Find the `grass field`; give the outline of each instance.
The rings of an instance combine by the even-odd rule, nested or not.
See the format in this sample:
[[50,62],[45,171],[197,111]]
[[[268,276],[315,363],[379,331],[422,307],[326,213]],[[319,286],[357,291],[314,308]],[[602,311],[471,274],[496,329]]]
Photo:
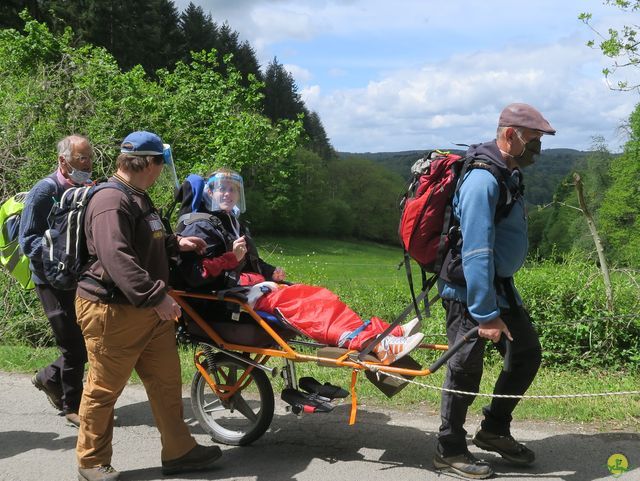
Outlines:
[[[375,315],[391,321],[407,305],[409,298],[404,268],[398,269],[398,265],[402,260],[402,249],[368,243],[357,243],[318,239],[287,239],[263,238],[259,247],[262,256],[267,262],[284,267],[291,281],[325,286],[334,291],[364,318]],[[523,400],[514,415],[519,419],[546,420],[595,423],[606,430],[619,429],[640,432],[640,395],[630,396],[586,398],[555,400]],[[613,373],[602,369],[580,370],[550,369],[543,366],[528,395],[612,392],[640,390],[640,375],[637,368]],[[439,405],[439,391],[426,385],[438,387],[442,385],[444,368],[433,375],[415,380],[419,385],[410,385],[392,399],[388,399],[360,374],[357,386],[360,404],[381,404],[407,410],[418,409],[436,413]],[[58,357],[56,348],[36,349],[19,346],[0,346],[0,369],[7,371],[30,372]],[[298,376],[310,375],[321,381],[329,381],[348,389],[351,377],[350,370],[322,368],[310,363],[298,364]],[[446,343],[442,308],[436,302],[431,317],[423,323],[422,329],[427,335],[426,342]],[[489,394],[501,368],[498,356],[493,351],[487,358],[481,391]],[[191,351],[185,348],[181,352],[183,368],[183,381],[188,384],[194,371]],[[432,351],[421,350],[412,356],[425,367],[436,358]],[[471,413],[479,413],[487,399],[477,399],[471,409]],[[275,387],[282,386],[281,379],[272,379]],[[271,360],[272,365],[279,365],[277,361]]]

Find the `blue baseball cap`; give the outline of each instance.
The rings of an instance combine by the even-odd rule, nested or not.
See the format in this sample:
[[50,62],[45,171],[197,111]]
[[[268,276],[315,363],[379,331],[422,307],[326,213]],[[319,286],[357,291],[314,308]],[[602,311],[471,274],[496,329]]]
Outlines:
[[136,131],[126,136],[121,145],[121,153],[127,153],[133,155],[138,155],[142,156],[147,155],[163,155],[164,147],[162,140],[157,134],[146,131]]

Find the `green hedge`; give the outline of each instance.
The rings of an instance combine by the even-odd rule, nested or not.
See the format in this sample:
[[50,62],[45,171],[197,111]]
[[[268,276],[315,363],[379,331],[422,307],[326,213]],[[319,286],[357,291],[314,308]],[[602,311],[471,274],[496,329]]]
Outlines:
[[25,344],[35,347],[42,347],[55,345],[49,325],[35,291],[24,291],[4,270],[0,270],[0,291],[2,295],[0,299],[0,344]]
[[540,334],[544,352],[544,359],[547,364],[582,367],[598,366],[636,369],[640,362],[640,298],[636,273],[635,277],[628,274],[614,271],[612,277],[614,288],[614,313],[607,312],[603,280],[597,267],[572,258],[561,263],[545,262],[524,268],[517,277],[516,282]]
[[[569,258],[559,263],[545,262],[528,265],[517,274],[516,283],[540,334],[545,365],[584,369],[594,366],[622,370],[637,370],[640,363],[640,274],[613,271],[615,313],[607,313],[602,279],[597,267],[575,258]],[[410,301],[403,270],[398,271],[393,266],[399,257],[399,250],[368,243],[343,242],[323,239],[290,239],[264,240],[261,252],[267,261],[285,267],[291,280],[325,286],[331,289],[364,318],[375,315],[392,321]],[[53,345],[49,327],[35,294],[21,290],[4,272],[0,270],[0,287],[3,293],[0,309],[0,344],[26,344],[36,346]],[[431,318],[424,321],[422,327],[425,334],[445,333],[444,312],[437,302]],[[494,350],[490,350],[487,362],[501,362]],[[428,342],[446,342],[442,337],[429,337]]]

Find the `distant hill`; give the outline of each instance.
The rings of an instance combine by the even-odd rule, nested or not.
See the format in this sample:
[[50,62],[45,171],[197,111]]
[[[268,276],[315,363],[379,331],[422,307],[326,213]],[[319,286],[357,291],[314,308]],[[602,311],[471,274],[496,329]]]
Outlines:
[[[535,164],[527,168],[524,172],[527,200],[530,204],[541,205],[550,202],[557,187],[568,174],[579,165],[592,152],[563,148],[556,149],[545,149]],[[400,175],[404,178],[408,179],[411,167],[416,160],[423,156],[426,150],[411,150],[398,152],[358,153],[338,152],[339,158],[365,158],[371,160]],[[462,154],[463,151],[450,150],[454,153]]]

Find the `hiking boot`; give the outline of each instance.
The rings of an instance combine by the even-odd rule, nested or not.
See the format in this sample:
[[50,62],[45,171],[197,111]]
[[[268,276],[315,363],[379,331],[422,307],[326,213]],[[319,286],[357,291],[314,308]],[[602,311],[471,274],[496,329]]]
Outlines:
[[32,384],[39,390],[45,393],[51,405],[59,411],[62,411],[62,391],[61,387],[49,382],[45,383],[39,379],[37,372],[31,379]]
[[103,465],[90,468],[78,468],[78,481],[116,481],[120,479],[120,473],[114,469],[111,465]]
[[78,428],[80,427],[80,418],[78,414],[74,412],[70,412],[65,414],[65,418],[67,422],[68,425]]
[[522,444],[517,442],[511,435],[506,436],[502,436],[491,433],[480,428],[476,433],[472,440],[473,444],[483,450],[497,452],[505,459],[510,462],[517,465],[531,465],[535,460],[535,453],[531,450]]
[[433,463],[436,470],[447,471],[454,473],[465,478],[476,479],[485,479],[490,477],[495,473],[490,465],[484,461],[475,458],[472,454],[467,451],[466,453],[445,457],[438,452],[434,455]]
[[173,474],[205,470],[211,468],[215,462],[221,455],[221,449],[217,446],[206,446],[195,444],[197,445],[184,455],[176,459],[168,461],[162,461],[162,474],[166,475]]
[[417,333],[420,332],[420,320],[416,317],[410,321],[405,324],[401,326],[403,332],[403,336],[408,337]]
[[406,355],[418,346],[424,337],[424,333],[417,333],[408,337],[386,336],[373,350],[376,355],[384,365],[389,365]]

